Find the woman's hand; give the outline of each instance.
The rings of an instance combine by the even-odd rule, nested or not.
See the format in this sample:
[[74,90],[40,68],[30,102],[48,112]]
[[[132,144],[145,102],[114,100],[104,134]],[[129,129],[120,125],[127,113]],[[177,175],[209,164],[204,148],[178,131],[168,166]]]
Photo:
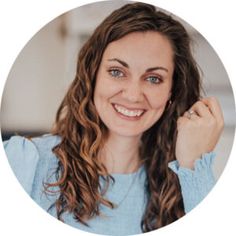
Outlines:
[[213,96],[209,98],[205,98],[198,101],[187,111],[178,119],[177,124],[177,129],[178,131],[176,145],[176,157],[178,161],[180,166],[193,169],[195,160],[199,159],[202,154],[210,152],[214,149],[219,139],[223,129],[224,125],[224,121],[222,111],[218,102]]

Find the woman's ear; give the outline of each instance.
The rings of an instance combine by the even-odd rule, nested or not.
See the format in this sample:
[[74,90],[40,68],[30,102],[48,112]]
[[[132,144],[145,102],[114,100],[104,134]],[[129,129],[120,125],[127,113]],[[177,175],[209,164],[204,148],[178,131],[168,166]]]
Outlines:
[[170,91],[168,98],[166,106],[167,109],[170,108],[170,107],[172,103],[172,99],[171,98],[172,94]]

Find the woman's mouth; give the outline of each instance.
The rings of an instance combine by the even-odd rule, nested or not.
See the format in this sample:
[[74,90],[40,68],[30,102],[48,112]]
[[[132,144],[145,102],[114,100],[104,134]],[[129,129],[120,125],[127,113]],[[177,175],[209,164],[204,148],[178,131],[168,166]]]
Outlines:
[[127,118],[132,120],[136,120],[140,118],[145,112],[147,110],[141,109],[133,109],[127,108],[121,105],[116,104],[113,104],[112,103],[113,107],[118,114],[121,115],[122,118]]

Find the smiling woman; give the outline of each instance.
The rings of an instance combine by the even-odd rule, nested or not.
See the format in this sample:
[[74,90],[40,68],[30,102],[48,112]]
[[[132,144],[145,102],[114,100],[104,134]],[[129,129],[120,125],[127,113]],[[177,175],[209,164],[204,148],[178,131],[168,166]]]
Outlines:
[[54,126],[50,134],[30,139],[18,136],[13,137],[4,143],[6,153],[16,175],[25,189],[38,204],[52,215],[76,228],[95,233],[114,235],[128,235],[151,231],[172,223],[194,208],[207,194],[213,186],[215,182],[211,167],[215,155],[213,151],[219,139],[223,126],[223,117],[221,109],[215,98],[200,98],[200,77],[197,66],[190,49],[190,38],[182,24],[163,12],[159,11],[152,5],[141,3],[134,3],[125,5],[111,13],[97,28],[79,52],[76,75],[57,112]]
[[161,34],[157,32],[148,31],[146,32],[134,32],[127,35],[116,41],[110,43],[105,50],[98,70],[94,96],[94,102],[100,118],[109,129],[111,135],[115,133],[126,137],[135,136],[139,139],[139,135],[150,128],[153,124],[157,122],[163,113],[167,102],[171,98],[172,81],[174,66],[173,50],[170,41]]

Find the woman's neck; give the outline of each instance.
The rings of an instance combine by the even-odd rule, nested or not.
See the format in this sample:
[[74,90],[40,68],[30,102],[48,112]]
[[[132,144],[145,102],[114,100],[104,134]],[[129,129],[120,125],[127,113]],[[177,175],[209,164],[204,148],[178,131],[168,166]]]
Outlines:
[[104,164],[106,167],[109,174],[115,173],[119,173],[121,174],[126,173],[130,173],[135,172],[139,168],[140,164],[139,154],[140,136],[132,137],[128,137],[120,136],[116,134],[112,133],[110,133],[107,140],[106,141],[104,146],[100,152],[100,156],[101,160]]

